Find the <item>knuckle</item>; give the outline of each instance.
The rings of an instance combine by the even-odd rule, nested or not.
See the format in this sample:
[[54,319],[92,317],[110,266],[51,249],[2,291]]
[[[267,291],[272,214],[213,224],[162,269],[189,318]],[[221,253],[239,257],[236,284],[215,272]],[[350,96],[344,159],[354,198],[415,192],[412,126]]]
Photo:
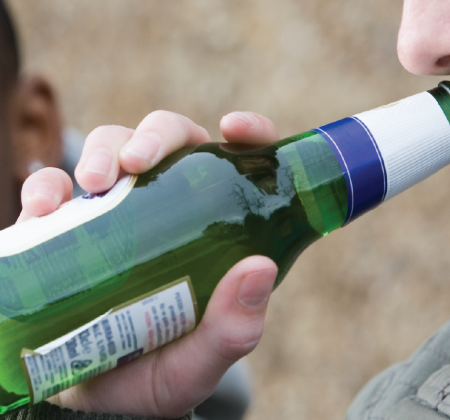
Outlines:
[[30,188],[39,183],[44,182],[52,185],[57,188],[61,186],[66,181],[65,176],[66,174],[70,181],[70,177],[62,170],[58,168],[48,167],[38,170],[30,175],[25,181],[22,188]]
[[102,126],[99,126],[93,129],[88,136],[87,140],[90,139],[95,138],[104,134],[108,134],[110,131],[112,126],[106,125]]
[[210,141],[209,133],[202,127],[196,124],[190,118],[174,112],[162,110],[156,110],[146,116],[140,126],[140,128],[146,130],[153,130],[157,131],[162,130],[166,133],[170,133],[167,138],[178,140],[178,143],[183,144],[188,143],[198,143]]
[[245,356],[251,352],[255,348],[259,341],[259,337],[253,340],[245,339],[234,339],[222,340],[221,344],[218,348],[218,353],[225,359],[233,362]]
[[156,110],[147,115],[144,119],[144,123],[148,123],[151,125],[157,123],[163,123],[167,121],[172,113],[168,111],[162,110]]
[[253,321],[232,329],[220,336],[217,342],[217,347],[219,352],[225,359],[236,360],[250,353],[257,345],[261,338],[263,330],[263,323],[259,321]]
[[172,114],[171,113],[170,111],[162,110],[156,110],[147,115],[148,116],[144,119],[156,119],[165,118],[168,114]]
[[131,130],[125,127],[114,125],[105,125],[94,128],[87,137],[85,143],[91,145],[92,143],[103,142],[109,143],[115,139],[128,138],[130,135]]
[[149,114],[144,120],[152,124],[162,124],[166,125],[181,124],[185,127],[187,125],[189,120],[185,117],[179,114],[170,111],[162,110],[156,110]]

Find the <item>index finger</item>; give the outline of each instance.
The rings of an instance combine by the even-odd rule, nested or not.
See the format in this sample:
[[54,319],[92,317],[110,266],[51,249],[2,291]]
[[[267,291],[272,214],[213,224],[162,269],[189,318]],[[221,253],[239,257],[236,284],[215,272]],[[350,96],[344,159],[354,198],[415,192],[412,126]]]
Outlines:
[[207,131],[202,127],[196,124],[191,120],[179,114],[167,111],[155,111],[150,114],[139,124],[130,140],[122,148],[120,152],[120,163],[122,168],[131,173],[139,173],[147,171],[158,163],[165,157],[177,150],[183,147],[211,141],[210,137]]
[[236,143],[261,144],[271,143],[280,139],[280,137],[274,124],[267,118],[261,115],[251,112],[233,112],[223,117],[220,123],[220,127],[223,137],[229,142]]
[[75,172],[76,179],[81,187],[90,192],[99,192],[107,190],[112,187],[118,178],[121,168],[130,173],[137,174],[145,172],[154,166],[165,157],[182,147],[202,143],[211,140],[205,129],[199,126],[187,118],[175,113],[166,111],[155,111],[147,116],[135,130],[117,126],[106,126],[95,129],[87,137],[81,158]]

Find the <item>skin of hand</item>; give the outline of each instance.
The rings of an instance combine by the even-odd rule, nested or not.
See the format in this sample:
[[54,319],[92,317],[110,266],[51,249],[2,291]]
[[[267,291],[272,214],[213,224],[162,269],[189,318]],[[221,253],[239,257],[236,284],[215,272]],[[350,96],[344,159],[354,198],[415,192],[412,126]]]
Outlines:
[[[53,403],[76,410],[168,418],[180,417],[203,401],[213,392],[224,373],[233,363],[253,350],[261,338],[267,304],[278,269],[274,262],[264,256],[254,256],[245,259],[231,268],[218,285],[211,299],[201,322],[193,332],[168,345],[147,354],[142,357],[93,379],[62,392],[49,400]],[[75,172],[78,183],[87,191],[98,192],[111,188],[123,171],[131,173],[144,173],[170,153],[184,146],[199,144],[210,141],[208,132],[184,116],[165,111],[157,111],[148,115],[135,130],[116,126],[99,127],[89,134],[79,163]],[[59,169],[45,168],[30,176],[24,184],[22,192],[23,210],[18,222],[50,213],[72,197],[72,184],[68,175]],[[274,126],[267,118],[248,112],[236,112],[223,117],[221,124],[222,133],[227,142],[268,143],[280,138]]]

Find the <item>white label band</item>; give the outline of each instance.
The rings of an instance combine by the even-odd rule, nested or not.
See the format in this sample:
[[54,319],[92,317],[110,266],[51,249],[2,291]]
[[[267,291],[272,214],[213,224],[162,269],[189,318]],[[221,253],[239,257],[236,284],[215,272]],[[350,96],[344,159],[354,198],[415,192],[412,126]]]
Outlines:
[[385,165],[387,180],[387,191],[385,201],[425,179],[450,163],[450,125],[448,120],[435,98],[429,92],[424,92],[387,105],[356,115],[356,117],[366,125],[375,139]]
[[137,179],[136,175],[128,175],[118,181],[108,193],[96,194],[87,194],[74,199],[60,206],[57,210],[50,214],[45,216],[33,218],[23,223],[21,223],[0,231],[0,257],[6,257],[18,254],[28,250],[66,232],[92,220],[106,213],[119,205],[127,196],[132,189]]

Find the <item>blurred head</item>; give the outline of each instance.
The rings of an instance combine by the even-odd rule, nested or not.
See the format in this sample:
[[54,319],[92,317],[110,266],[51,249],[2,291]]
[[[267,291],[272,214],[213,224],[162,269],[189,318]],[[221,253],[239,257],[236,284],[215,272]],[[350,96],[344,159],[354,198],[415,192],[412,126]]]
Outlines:
[[37,76],[20,76],[20,55],[14,26],[4,2],[0,0],[0,230],[14,223],[20,212],[20,189],[23,182],[31,173],[45,166],[58,166],[61,158],[61,133],[60,121],[52,89],[45,79]]
[[445,75],[450,74],[450,0],[404,0],[402,19],[398,40],[398,53],[400,61],[405,69],[415,74],[424,75]]

